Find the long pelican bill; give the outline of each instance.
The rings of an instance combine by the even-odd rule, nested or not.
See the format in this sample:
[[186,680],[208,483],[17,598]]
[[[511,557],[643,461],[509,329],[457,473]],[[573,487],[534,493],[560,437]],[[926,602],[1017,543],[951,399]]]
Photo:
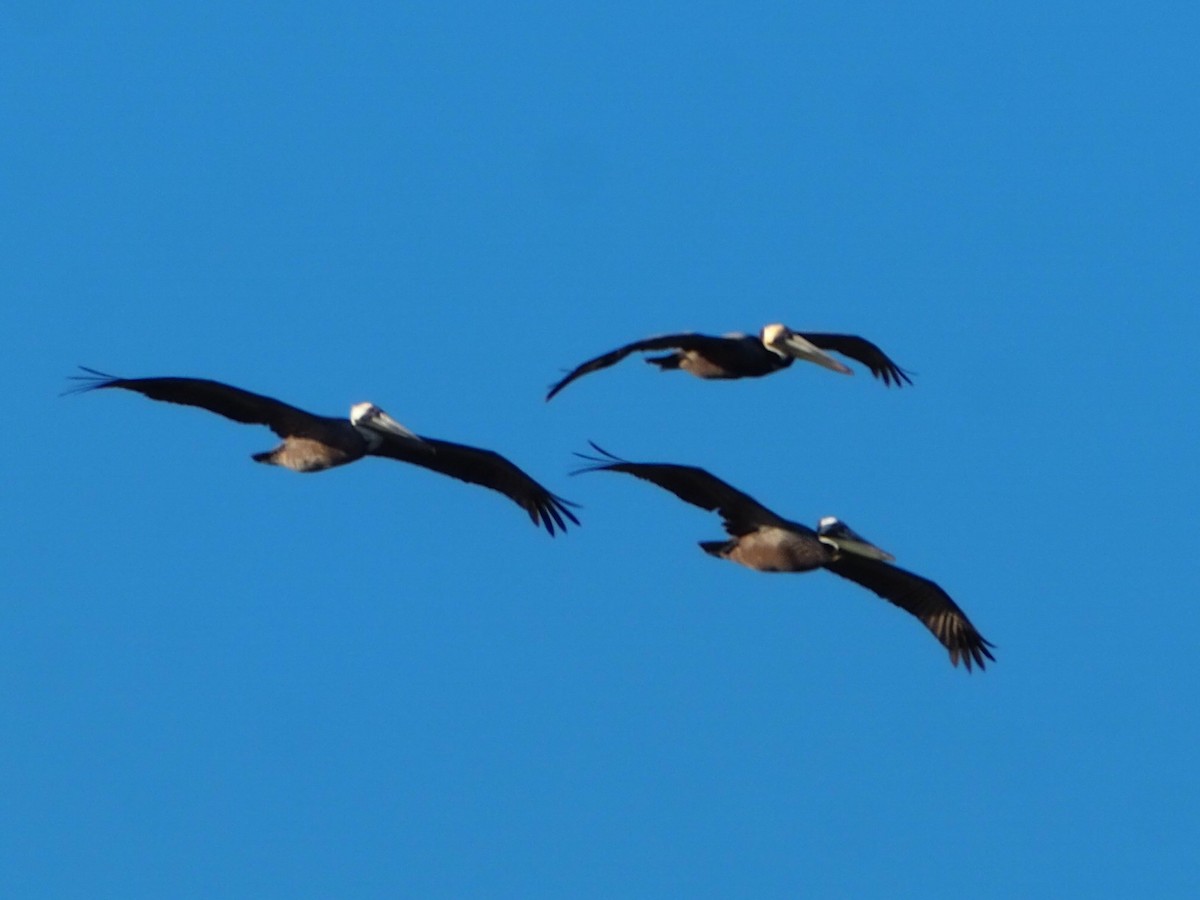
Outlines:
[[405,438],[418,443],[424,443],[423,439],[414,432],[407,428],[384,412],[380,410],[370,421],[370,426],[393,435]]
[[417,434],[404,426],[377,406],[369,403],[360,403],[351,408],[351,422],[358,427],[370,429],[384,436],[396,437],[413,444],[419,445],[429,453],[435,452],[433,447],[426,442]]
[[842,374],[853,375],[853,370],[819,348],[797,333],[791,332],[781,339],[774,342],[775,347],[788,355],[801,360],[812,362]]
[[818,535],[821,540],[842,553],[852,553],[863,557],[891,563],[895,561],[895,557],[891,554],[868,541],[836,517],[829,516],[821,519],[818,528]]

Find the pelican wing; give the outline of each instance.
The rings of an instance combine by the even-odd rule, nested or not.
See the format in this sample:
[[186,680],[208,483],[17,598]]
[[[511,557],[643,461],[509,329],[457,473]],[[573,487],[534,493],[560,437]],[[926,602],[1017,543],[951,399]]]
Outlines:
[[888,386],[894,384],[900,388],[905,383],[912,384],[908,373],[894,362],[875,344],[861,337],[850,335],[800,332],[801,336],[820,349],[833,351],[855,360],[867,366],[875,377],[880,379]]
[[988,648],[995,646],[983,638],[964,613],[942,588],[932,581],[887,563],[855,554],[842,554],[836,559],[825,564],[825,568],[866,588],[918,618],[949,651],[952,664],[957,667],[960,657],[969,672],[973,663],[984,669],[986,659],[995,661]]
[[240,423],[266,425],[281,438],[303,432],[306,426],[321,418],[275,399],[212,380],[182,377],[159,377],[128,379],[111,376],[82,367],[89,374],[73,378],[84,383],[78,386],[79,391],[116,388],[137,392],[151,399],[201,408]]
[[561,532],[567,531],[565,519],[579,526],[579,521],[568,507],[575,505],[553,494],[505,457],[492,451],[422,436],[420,444],[399,437],[385,436],[382,444],[368,454],[406,462],[497,491],[507,496],[528,512],[535,525],[542,525],[553,537],[556,525]]
[[631,343],[611,351],[581,364],[552,386],[546,397],[547,402],[551,399],[571,382],[589,373],[612,366],[634,352],[668,349],[693,350],[703,350],[709,347],[723,343],[727,339],[692,333],[684,333],[649,338]]
[[593,443],[593,448],[603,454],[603,458],[577,454],[593,464],[578,471],[613,471],[626,473],[650,482],[674,494],[682,500],[708,511],[715,511],[722,517],[727,532],[734,536],[746,534],[763,525],[791,525],[752,498],[704,470],[697,467],[673,464],[629,462],[614,456]]

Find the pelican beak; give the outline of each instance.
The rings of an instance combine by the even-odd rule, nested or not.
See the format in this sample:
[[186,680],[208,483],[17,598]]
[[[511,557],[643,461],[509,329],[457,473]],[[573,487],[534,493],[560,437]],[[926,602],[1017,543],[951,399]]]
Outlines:
[[853,375],[852,370],[798,334],[794,333],[790,333],[775,342],[777,349],[797,359],[812,362],[842,374]]
[[851,553],[864,557],[894,563],[895,557],[867,540],[835,517],[826,517],[818,525],[818,535],[821,540],[842,553]]
[[430,453],[434,452],[433,447],[429,445],[418,435],[381,410],[376,410],[370,419],[369,426],[379,432],[401,438],[412,443],[420,445]]
[[895,556],[868,542],[863,541],[839,539],[833,542],[842,553],[852,553],[857,555],[890,563],[895,561]]

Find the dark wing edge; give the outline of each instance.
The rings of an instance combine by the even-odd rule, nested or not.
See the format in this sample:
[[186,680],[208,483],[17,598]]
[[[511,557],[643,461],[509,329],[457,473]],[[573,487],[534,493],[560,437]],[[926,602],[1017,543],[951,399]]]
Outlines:
[[633,342],[582,363],[550,387],[545,399],[548,402],[569,384],[582,376],[614,365],[634,352],[678,348],[686,349],[688,344],[696,339],[702,339],[706,336],[687,333],[654,337]]
[[139,393],[151,399],[204,409],[239,423],[267,425],[281,438],[303,428],[305,424],[319,417],[275,399],[212,380],[186,377],[119,378],[81,365],[84,375],[69,376],[70,380],[80,382],[67,390],[65,394],[81,393],[99,389],[118,388]]
[[825,566],[829,570],[868,589],[919,619],[949,651],[952,664],[957,667],[960,657],[969,673],[974,663],[983,672],[986,660],[996,660],[989,649],[995,646],[981,635],[962,610],[939,585],[916,574],[884,562],[846,553]]
[[629,474],[663,488],[685,502],[711,512],[717,512],[723,519],[726,531],[734,537],[748,533],[765,524],[782,524],[784,520],[750,496],[745,494],[703,469],[691,466],[662,463],[636,463],[625,460],[607,451],[594,442],[588,442],[598,456],[582,453],[574,454],[589,464],[572,471],[572,475],[600,471],[614,471]]
[[68,381],[79,382],[70,386],[59,394],[60,397],[87,392],[99,388],[113,386],[114,383],[123,380],[116,376],[96,370],[86,366],[79,365],[78,367],[84,374],[79,374],[67,376]]
[[[558,532],[566,533],[568,520],[578,527],[581,523],[571,509],[580,506],[552,493],[504,456],[492,451],[428,437],[421,435],[421,439],[427,447],[399,439],[386,438],[381,446],[372,451],[369,455],[399,460],[499,492],[512,500],[528,513],[535,526],[544,527],[552,537]],[[434,453],[426,452],[431,447]]]
[[859,362],[868,367],[873,376],[883,381],[885,385],[901,387],[905,384],[912,384],[910,372],[902,368],[893,361],[875,344],[859,336],[838,334],[818,333],[801,333],[802,337],[821,349],[834,351]]

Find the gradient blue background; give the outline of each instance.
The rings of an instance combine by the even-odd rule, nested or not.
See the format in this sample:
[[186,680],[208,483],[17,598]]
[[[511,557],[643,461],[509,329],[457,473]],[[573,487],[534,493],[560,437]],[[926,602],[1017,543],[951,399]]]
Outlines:
[[[6,428],[0,635],[0,893],[7,897],[1195,896],[1200,890],[1196,458],[1200,203],[1200,14],[1193,3],[825,3],[488,4],[17,4],[0,13],[0,323]],[[420,433],[496,448],[582,508],[583,527],[552,541],[501,496],[376,459],[314,477],[254,465],[248,454],[275,446],[269,432],[117,392],[59,398],[77,363],[125,375],[207,375],[331,415],[370,399]],[[694,542],[721,536],[719,520],[624,475],[567,476],[589,437],[631,459],[697,463],[802,522],[834,513],[949,590],[998,649],[988,672],[966,675],[913,619],[830,575],[765,576],[703,556]],[[666,331],[754,331],[767,322],[867,335],[918,375],[903,392],[803,365],[763,381],[708,385],[629,361],[541,402],[560,370],[630,340]]]

